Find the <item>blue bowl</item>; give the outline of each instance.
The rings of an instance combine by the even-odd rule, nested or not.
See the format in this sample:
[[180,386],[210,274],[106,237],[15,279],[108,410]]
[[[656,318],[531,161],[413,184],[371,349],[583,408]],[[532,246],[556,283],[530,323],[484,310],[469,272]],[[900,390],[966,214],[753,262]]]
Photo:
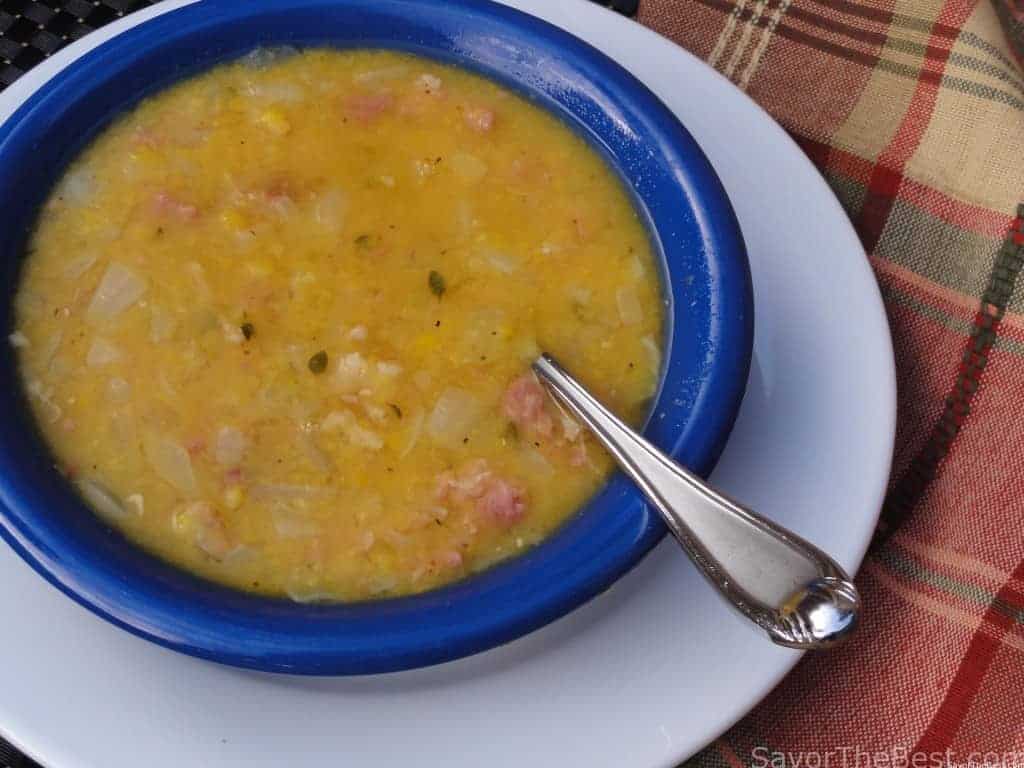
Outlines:
[[[711,470],[730,432],[746,384],[753,334],[752,293],[743,242],[725,191],[698,146],[667,108],[637,80],[600,52],[557,28],[508,8],[477,0],[434,2],[427,0],[206,0],[143,23],[75,61],[41,88],[0,129],[0,209],[3,213],[0,265],[6,289],[0,297],[0,311],[9,317],[25,243],[39,206],[68,163],[113,117],[156,89],[262,45],[381,47],[413,52],[477,71],[524,94],[562,118],[602,153],[630,187],[661,258],[667,310],[666,351],[660,390],[645,432],[650,439],[702,475]],[[460,583],[417,596],[347,605],[305,605],[241,593],[194,577],[140,550],[92,514],[58,473],[34,425],[18,381],[14,355],[5,344],[0,352],[0,533],[27,562],[66,594],[116,625],[164,646],[219,662],[263,670],[310,674],[365,674],[413,668],[465,656],[511,640],[561,616],[610,586],[661,539],[666,529],[623,475],[617,475],[576,515],[540,546]]]

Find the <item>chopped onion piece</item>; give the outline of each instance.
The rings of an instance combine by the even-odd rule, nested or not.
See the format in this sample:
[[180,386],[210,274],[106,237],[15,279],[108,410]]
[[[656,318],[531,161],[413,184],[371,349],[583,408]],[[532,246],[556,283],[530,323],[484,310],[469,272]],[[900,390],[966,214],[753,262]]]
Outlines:
[[425,419],[424,409],[418,408],[412,417],[412,422],[407,433],[408,435],[405,445],[400,453],[399,458],[405,458],[415,447],[421,435]]
[[473,155],[462,152],[454,152],[449,159],[449,165],[457,176],[468,183],[473,184],[482,180],[487,174],[488,170],[488,166],[485,162]]
[[620,318],[624,325],[634,325],[640,323],[643,318],[643,310],[638,297],[634,288],[630,286],[624,286],[617,290],[616,297]]
[[44,365],[49,365],[59,348],[63,339],[63,331],[58,329],[47,340],[41,351],[39,358]]
[[416,87],[427,93],[435,93],[440,90],[442,83],[441,79],[435,75],[428,73],[423,73],[416,78]]
[[353,76],[353,81],[362,85],[370,85],[402,78],[406,76],[409,70],[408,66],[403,64],[398,64],[390,66],[366,71],[358,73]]
[[302,87],[294,83],[288,82],[254,83],[250,82],[246,89],[251,96],[271,102],[285,102],[292,103],[302,101],[305,97],[305,93]]
[[317,470],[326,473],[333,472],[334,466],[329,456],[317,443],[313,435],[304,430],[299,430],[298,441],[299,445],[303,452]]
[[519,264],[518,260],[508,254],[494,250],[488,250],[484,255],[488,264],[498,271],[505,274],[511,274],[519,269]]
[[223,426],[217,432],[214,442],[214,458],[220,464],[226,466],[237,466],[242,460],[247,444],[247,440],[241,431],[232,426]]
[[84,275],[97,261],[97,256],[93,253],[86,253],[73,258],[64,267],[63,274],[66,279],[72,280],[76,280]]
[[82,496],[93,509],[104,519],[108,521],[119,521],[124,519],[128,513],[120,499],[104,485],[91,478],[81,478],[76,484]]
[[320,527],[318,523],[306,515],[283,504],[275,504],[271,510],[271,516],[275,529],[281,538],[308,538],[320,534]]
[[334,375],[334,382],[341,391],[352,394],[362,388],[367,371],[367,362],[359,352],[351,352],[340,359]]
[[449,386],[441,393],[427,422],[427,431],[431,438],[442,444],[453,445],[460,443],[479,418],[484,409],[478,398],[469,391]]
[[370,550],[374,546],[376,539],[374,532],[371,530],[363,530],[358,534],[356,542],[356,550],[361,553],[364,553]]
[[380,374],[389,377],[395,377],[401,374],[403,370],[402,366],[397,363],[388,361],[382,361],[377,363],[377,369]]
[[560,418],[564,436],[569,442],[573,442],[579,437],[582,428],[578,422],[567,413],[559,407],[560,413]]
[[644,266],[640,259],[634,254],[630,265],[633,276],[638,280],[642,279],[646,271]]
[[191,278],[193,286],[198,296],[205,300],[211,299],[211,290],[205,276],[205,271],[203,267],[200,263],[193,261],[186,263],[185,268]]
[[15,331],[8,336],[8,340],[12,347],[17,348],[27,348],[31,346],[29,340],[22,331]]
[[89,202],[96,191],[97,183],[94,173],[83,168],[78,168],[65,176],[56,192],[57,196],[65,202],[73,204],[83,204]]
[[331,233],[335,233],[342,229],[345,223],[348,206],[346,197],[340,189],[332,188],[320,195],[314,207],[314,218],[319,225]]
[[394,589],[398,583],[396,576],[386,575],[378,575],[369,578],[366,582],[367,588],[370,593],[376,595],[387,593]]
[[204,501],[194,501],[179,507],[172,517],[172,525],[178,533],[191,533],[195,544],[208,555],[217,560],[223,560],[234,548],[226,532],[222,521],[210,504]]
[[144,515],[144,498],[142,494],[135,493],[128,496],[126,500],[127,503],[139,517]]
[[335,599],[333,594],[316,586],[289,584],[285,589],[288,596],[295,602],[302,604],[325,602],[329,602]]
[[360,425],[353,414],[349,411],[332,411],[322,422],[321,429],[328,432],[338,430],[354,445],[376,451],[383,447],[383,441],[378,434]]
[[366,402],[368,403],[363,403],[363,408],[369,418],[376,423],[385,423],[387,420],[387,411],[381,406],[375,403]]
[[125,379],[118,377],[108,380],[108,393],[111,400],[118,402],[122,402],[130,398],[131,392],[131,386]]
[[110,420],[112,436],[121,444],[124,451],[136,454],[138,449],[138,439],[135,419],[134,419],[129,409],[117,409],[112,415]]
[[222,321],[221,326],[224,337],[227,342],[231,344],[241,344],[245,339],[244,335],[241,329],[238,325],[226,321]]
[[49,423],[56,423],[62,416],[62,410],[52,399],[53,392],[52,388],[45,388],[42,382],[38,380],[31,380],[28,385],[28,389],[29,393],[37,398],[42,405]]
[[180,444],[169,438],[151,434],[143,436],[143,452],[147,460],[159,477],[187,496],[194,496],[198,491],[188,451]]
[[659,347],[651,336],[646,336],[641,339],[641,343],[649,353],[651,360],[651,367],[656,372],[661,370],[662,354]]
[[465,234],[475,226],[477,222],[471,204],[466,200],[460,200],[456,203],[455,210],[455,223],[457,228],[461,233]]
[[588,288],[577,285],[570,285],[567,291],[568,296],[574,301],[582,305],[586,305],[590,303],[592,296],[592,291]]
[[86,360],[87,365],[91,367],[97,367],[116,362],[122,358],[121,350],[116,346],[107,340],[101,337],[96,337],[93,341],[87,353]]
[[151,309],[150,330],[149,338],[151,342],[158,343],[169,339],[173,336],[176,329],[177,323],[171,313],[160,307],[154,305]]
[[237,565],[252,562],[260,555],[260,551],[254,547],[241,544],[237,544],[220,560],[226,564]]
[[146,292],[147,283],[131,269],[119,263],[112,263],[108,267],[99,284],[86,311],[86,319],[93,322],[109,321],[134,304]]
[[264,69],[272,65],[290,57],[298,53],[298,49],[292,46],[284,45],[279,46],[265,47],[257,47],[247,54],[240,60],[243,65],[252,69]]
[[538,476],[549,477],[554,474],[554,467],[541,452],[532,447],[524,451],[524,462],[530,470]]

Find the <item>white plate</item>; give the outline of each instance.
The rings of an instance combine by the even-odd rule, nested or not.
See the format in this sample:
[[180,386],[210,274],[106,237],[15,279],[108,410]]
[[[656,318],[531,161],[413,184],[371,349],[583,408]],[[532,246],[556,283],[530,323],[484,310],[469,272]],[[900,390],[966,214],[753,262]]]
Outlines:
[[[307,679],[238,671],[175,654],[117,630],[60,595],[7,548],[0,546],[0,609],[14,620],[0,630],[0,731],[43,764],[62,767],[135,768],[143,757],[148,768],[227,765],[264,766],[523,766],[672,766],[707,743],[750,709],[795,664],[798,654],[775,647],[723,605],[669,540],[613,589],[558,622],[502,648],[434,668],[371,678]],[[749,247],[756,295],[755,359],[749,388],[736,429],[714,479],[725,489],[827,549],[851,571],[859,565],[874,527],[889,470],[896,409],[891,343],[880,296],[862,250],[840,207],[817,172],[779,126],[723,78],[664,38],[585,1],[512,0],[511,4],[557,24],[596,45],[639,76],[677,113],[706,151],[732,197]],[[187,2],[171,0],[94,33],[35,68],[0,96],[0,121],[41,83],[83,52],[129,27]]]

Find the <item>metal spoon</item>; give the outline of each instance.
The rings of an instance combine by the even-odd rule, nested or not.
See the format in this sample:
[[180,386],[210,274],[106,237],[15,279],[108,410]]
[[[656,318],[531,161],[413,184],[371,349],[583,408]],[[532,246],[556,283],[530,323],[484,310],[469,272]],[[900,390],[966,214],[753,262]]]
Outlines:
[[778,644],[803,650],[827,648],[846,638],[855,627],[860,604],[858,592],[843,570],[826,554],[802,538],[727,497],[672,460],[613,415],[547,354],[533,362],[533,369],[554,396],[586,424],[661,515],[678,542],[725,599],[764,630]]

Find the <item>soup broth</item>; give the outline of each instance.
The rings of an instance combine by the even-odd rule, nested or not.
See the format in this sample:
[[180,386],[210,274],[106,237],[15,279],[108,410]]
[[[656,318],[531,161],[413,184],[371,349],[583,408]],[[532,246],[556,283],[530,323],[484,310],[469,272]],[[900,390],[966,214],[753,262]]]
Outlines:
[[410,55],[380,51],[258,51],[149,97],[104,130],[69,168],[41,211],[23,269],[11,342],[17,349],[27,397],[60,468],[96,513],[144,548],[186,569],[233,587],[300,600],[358,600],[419,592],[466,576],[537,543],[578,510],[609,476],[611,460],[543,391],[528,367],[542,349],[555,355],[630,424],[640,424],[656,387],[663,316],[659,277],[645,228],[618,178],[583,140],[550,113],[481,76]]

